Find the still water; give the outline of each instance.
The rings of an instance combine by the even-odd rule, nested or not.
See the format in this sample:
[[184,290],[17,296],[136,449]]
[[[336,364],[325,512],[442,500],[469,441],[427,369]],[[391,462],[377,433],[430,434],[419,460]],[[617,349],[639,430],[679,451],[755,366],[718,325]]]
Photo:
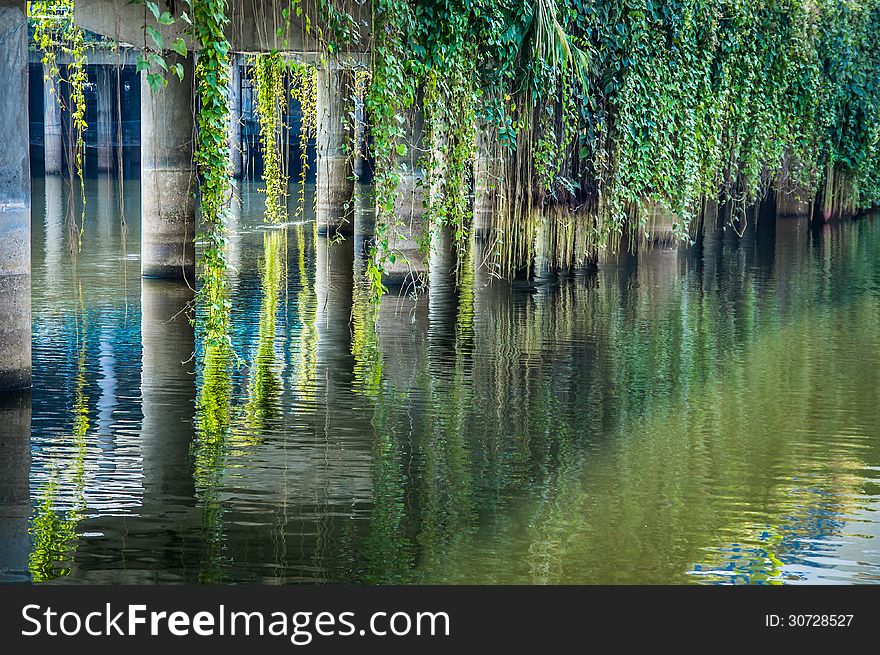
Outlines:
[[[445,274],[450,261],[435,257],[430,294],[417,300],[391,295],[374,309],[362,284],[362,235],[355,235],[355,254],[317,234],[309,211],[282,228],[266,229],[258,184],[240,187],[242,203],[230,221],[235,362],[230,374],[205,363],[205,349],[182,311],[193,296],[185,285],[139,279],[139,192],[135,181],[90,180],[82,249],[72,257],[68,191],[59,178],[34,182],[33,238],[34,386],[31,397],[0,402],[0,576],[6,581],[97,583],[179,582],[534,583],[880,583],[880,223],[869,218],[811,233],[805,221],[779,218],[775,238],[723,239],[691,254],[654,250],[634,268],[614,268],[510,284],[491,279],[476,248],[463,261],[457,290]],[[360,207],[358,226],[370,221]]]

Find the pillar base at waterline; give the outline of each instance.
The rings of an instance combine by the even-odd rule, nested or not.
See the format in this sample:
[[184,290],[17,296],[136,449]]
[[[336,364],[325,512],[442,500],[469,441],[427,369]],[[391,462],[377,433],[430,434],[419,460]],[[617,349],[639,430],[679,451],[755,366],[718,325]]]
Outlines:
[[[142,233],[141,272],[143,277],[193,280],[195,275],[194,216],[190,187],[191,174],[187,171],[168,171],[162,172],[144,171],[144,185],[142,189]],[[154,178],[154,182],[147,179]]]
[[428,262],[424,214],[425,189],[423,177],[416,173],[402,176],[396,190],[395,207],[396,224],[388,237],[389,253],[385,256],[382,283],[390,289],[402,288],[406,291],[417,289],[428,284]]
[[32,375],[31,356],[31,275],[20,274],[18,275],[0,275],[0,305],[3,309],[0,319],[0,393],[31,388]]

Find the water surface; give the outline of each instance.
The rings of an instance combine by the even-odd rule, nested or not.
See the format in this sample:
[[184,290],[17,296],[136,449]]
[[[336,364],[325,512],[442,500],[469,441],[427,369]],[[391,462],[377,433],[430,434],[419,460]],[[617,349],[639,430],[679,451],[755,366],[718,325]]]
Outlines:
[[50,178],[33,182],[34,386],[31,398],[0,403],[0,574],[5,581],[96,583],[160,582],[821,583],[880,582],[880,298],[880,225],[870,217],[812,233],[804,221],[779,218],[775,238],[725,238],[689,253],[654,250],[632,266],[508,283],[490,278],[477,247],[463,260],[456,289],[448,258],[435,257],[429,294],[417,300],[392,294],[374,309],[362,284],[362,244],[370,215],[360,203],[354,250],[318,235],[308,209],[281,229],[264,226],[258,184],[240,187],[242,204],[230,221],[235,358],[230,374],[212,363],[184,311],[193,294],[185,285],[139,279],[139,192],[136,181],[91,180],[80,250],[64,181]]

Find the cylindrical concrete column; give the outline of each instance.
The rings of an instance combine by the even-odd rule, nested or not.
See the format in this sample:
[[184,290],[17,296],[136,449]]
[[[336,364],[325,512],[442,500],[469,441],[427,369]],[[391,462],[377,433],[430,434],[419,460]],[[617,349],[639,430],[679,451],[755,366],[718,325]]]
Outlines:
[[425,204],[428,192],[423,169],[419,165],[424,128],[422,112],[416,112],[407,121],[405,139],[407,152],[400,162],[401,166],[400,180],[396,190],[395,205],[395,225],[388,226],[388,241],[391,257],[385,257],[383,283],[390,288],[424,284],[427,280],[427,252],[425,247],[426,229],[424,222]]
[[193,363],[194,344],[194,330],[186,311],[187,306],[193,299],[193,293],[187,284],[172,280],[142,280],[142,373],[141,384],[143,417],[141,438],[144,473],[144,493],[146,502],[172,502],[179,505],[181,498],[193,498],[194,492],[190,456],[193,428],[196,387]]
[[30,387],[31,381],[31,282],[30,215],[31,206],[29,149],[27,19],[25,2],[5,0],[0,5],[0,62],[0,78],[4,86],[0,99],[0,132],[4,140],[3,155],[0,159],[0,309],[0,392]]
[[145,72],[141,77],[141,111],[142,275],[146,277],[181,278],[192,280],[194,276],[194,233],[195,229],[193,142],[194,136],[193,105],[194,71],[192,55],[183,57],[166,53],[166,60],[171,68],[182,63],[184,70],[183,81],[172,79],[167,86],[154,92],[148,83]]
[[351,235],[353,231],[353,207],[354,183],[349,138],[348,113],[353,105],[353,73],[333,61],[318,69],[316,106],[317,114],[316,215],[319,231]]
[[497,145],[489,129],[479,134],[477,140],[477,151],[474,163],[474,188],[473,227],[475,234],[479,237],[485,237],[491,232],[493,216],[495,212],[498,180],[501,167],[499,158],[496,151]]
[[229,82],[228,102],[229,106],[229,134],[230,156],[230,173],[234,179],[241,179],[243,172],[243,166],[241,136],[242,103],[241,88],[242,81],[240,60],[239,55],[233,55],[232,59]]
[[354,111],[353,109],[354,120],[353,139],[353,175],[357,181],[364,181],[366,162],[366,113],[364,99],[356,92],[353,96]]
[[106,65],[100,65],[97,69],[96,99],[97,113],[96,127],[97,137],[97,166],[99,172],[107,172],[113,170],[114,147],[113,116],[113,93],[112,68]]
[[44,107],[44,166],[45,174],[50,175],[61,174],[63,165],[63,144],[60,91],[57,77],[44,65],[43,69],[44,91],[43,97]]
[[0,582],[28,582],[27,569],[30,550],[29,521],[31,508],[29,485],[30,463],[31,399],[30,392],[0,395]]

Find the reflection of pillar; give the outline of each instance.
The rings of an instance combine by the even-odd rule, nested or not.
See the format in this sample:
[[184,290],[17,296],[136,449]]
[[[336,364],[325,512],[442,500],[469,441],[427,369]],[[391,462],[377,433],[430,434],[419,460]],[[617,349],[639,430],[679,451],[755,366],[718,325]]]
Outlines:
[[765,198],[760,201],[755,211],[756,221],[755,231],[756,243],[756,254],[758,262],[767,270],[772,266],[774,256],[777,220],[777,193],[771,189]]
[[[113,348],[114,341],[111,327],[106,322],[102,327],[99,345],[99,358],[98,362],[100,377],[98,383],[100,395],[97,401],[97,409],[98,413],[96,425],[98,446],[105,454],[111,457],[114,449],[114,414],[118,404],[117,392],[118,388],[118,383],[116,375],[116,360]],[[102,469],[107,460],[101,463]]]
[[[30,550],[29,534],[30,498],[29,489],[30,461],[31,399],[29,392],[17,394],[0,394],[0,582],[25,582],[27,578],[28,557]],[[4,11],[0,8],[0,26]]]
[[674,292],[678,283],[682,278],[681,274],[685,259],[676,247],[668,248],[661,248],[657,247],[642,253],[638,263],[637,274],[639,291],[651,300],[652,309],[663,312],[668,308],[668,304],[674,296]]
[[353,303],[354,277],[354,260],[350,240],[333,243],[325,236],[318,236],[316,243],[315,290],[317,304],[316,326],[318,337],[317,352],[321,378],[332,383],[349,384],[353,373],[353,360],[351,352],[351,318]]
[[414,298],[410,295],[385,294],[381,299],[376,322],[379,348],[381,354],[383,378],[393,389],[400,390],[417,387],[417,380],[425,370],[427,359],[427,315],[428,305],[424,297]]
[[351,153],[346,150],[351,147],[348,141],[347,115],[351,104],[353,85],[353,73],[333,62],[324,67],[319,67],[317,77],[317,132],[316,193],[316,214],[319,230],[323,233],[327,231],[349,235],[353,234],[353,207],[352,203],[354,188]]
[[194,272],[194,209],[193,186],[195,174],[193,168],[193,56],[183,57],[166,53],[166,59],[171,67],[180,62],[184,68],[183,81],[173,80],[165,87],[153,92],[144,73],[141,79],[141,140],[142,162],[141,170],[142,218],[142,274],[146,277],[184,278],[192,280]]
[[454,347],[456,334],[456,321],[458,313],[458,291],[456,285],[456,273],[457,257],[452,228],[447,226],[434,230],[432,237],[431,254],[429,268],[429,289],[428,293],[429,309],[429,337],[432,347],[439,345],[441,350]]
[[233,55],[229,83],[229,134],[230,156],[230,172],[234,179],[241,179],[243,171],[243,165],[241,141],[241,130],[242,108],[241,85],[242,80],[240,63],[238,55]]
[[194,331],[185,309],[193,298],[193,292],[186,284],[159,280],[142,280],[142,413],[141,445],[144,471],[144,496],[155,501],[159,497],[193,497],[193,486],[189,451],[193,433],[194,406],[196,389],[193,369]]
[[423,245],[425,232],[424,217],[426,193],[424,173],[419,164],[420,153],[424,128],[422,112],[417,112],[407,119],[404,143],[408,149],[400,161],[401,169],[399,182],[395,194],[395,225],[389,227],[388,242],[394,261],[387,257],[384,264],[385,270],[383,281],[388,287],[400,287],[404,285],[418,284],[426,271],[427,263]]
[[708,199],[704,201],[700,225],[697,237],[697,246],[694,251],[700,259],[702,273],[703,292],[710,292],[714,287],[717,275],[720,269],[722,258],[724,235],[724,230],[721,224],[723,213],[717,201]]
[[44,75],[44,158],[46,174],[61,174],[63,165],[63,145],[61,111],[58,80],[44,65],[43,69]]
[[97,119],[96,123],[97,141],[97,163],[98,171],[103,172],[111,171],[113,167],[113,110],[113,86],[111,78],[111,67],[101,64],[97,69]]
[[611,248],[607,246],[599,252],[599,268],[634,268],[637,262],[637,247],[632,238],[629,226],[625,225],[616,248]]
[[30,213],[31,206],[29,149],[27,19],[25,1],[7,2],[0,5],[0,60],[0,77],[4,87],[0,96],[0,132],[4,140],[3,154],[0,158],[0,308],[0,391],[30,387],[31,381],[31,284]]

